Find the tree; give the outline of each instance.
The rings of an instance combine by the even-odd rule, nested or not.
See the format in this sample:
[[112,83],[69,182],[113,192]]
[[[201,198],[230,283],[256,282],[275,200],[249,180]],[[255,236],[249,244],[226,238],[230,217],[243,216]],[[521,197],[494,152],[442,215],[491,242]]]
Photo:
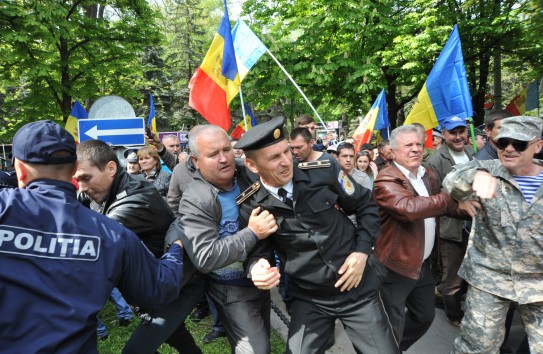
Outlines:
[[120,0],[101,2],[78,0],[72,1],[50,0],[14,0],[6,3],[0,7],[0,59],[1,116],[5,117],[2,124],[0,134],[11,136],[18,126],[37,119],[67,120],[74,98],[92,100],[100,96],[115,94],[131,99],[140,95],[138,89],[145,86],[139,59],[144,47],[158,41],[159,33],[154,23],[155,13],[144,0]]

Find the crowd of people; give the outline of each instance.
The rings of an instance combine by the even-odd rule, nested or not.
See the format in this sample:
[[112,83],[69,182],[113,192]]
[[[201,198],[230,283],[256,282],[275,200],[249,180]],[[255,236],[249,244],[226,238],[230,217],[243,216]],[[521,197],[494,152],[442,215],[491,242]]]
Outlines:
[[[96,352],[96,338],[107,340],[107,332],[96,316],[109,298],[117,305],[121,326],[133,319],[126,303],[147,315],[124,346],[123,353],[155,353],[164,342],[184,354],[203,352],[184,324],[188,317],[199,320],[205,310],[211,312],[214,323],[203,343],[226,335],[233,354],[270,353],[270,289],[278,286],[290,318],[286,353],[322,353],[334,343],[335,320],[341,321],[356,353],[400,353],[408,349],[428,331],[434,319],[436,299],[443,305],[449,324],[461,327],[450,353],[505,353],[512,312],[518,310],[527,335],[518,353],[543,353],[543,218],[543,162],[533,157],[541,153],[543,120],[535,117],[512,117],[502,110],[487,115],[484,131],[476,131],[476,140],[469,138],[467,120],[450,116],[430,137],[421,125],[403,125],[391,131],[390,139],[358,146],[352,137],[337,142],[334,133],[317,139],[316,124],[310,116],[300,116],[290,134],[285,131],[282,117],[255,126],[234,142],[221,127],[201,124],[189,131],[188,153],[182,152],[178,136],[147,136],[147,147],[126,150],[123,162],[112,147],[98,139],[77,144],[66,130],[48,120],[31,123],[20,129],[13,139],[13,162],[16,173],[0,179],[0,288],[2,316],[0,320],[0,352]],[[432,139],[433,148],[427,148],[426,139]]]

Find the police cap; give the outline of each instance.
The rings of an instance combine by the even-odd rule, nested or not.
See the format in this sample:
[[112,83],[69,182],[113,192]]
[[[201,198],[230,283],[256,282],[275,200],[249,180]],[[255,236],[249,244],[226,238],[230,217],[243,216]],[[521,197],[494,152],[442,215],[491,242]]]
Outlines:
[[[77,158],[75,141],[72,135],[62,127],[51,121],[46,120],[42,121],[38,121],[27,124],[17,131],[13,139],[12,151],[13,157],[25,162],[37,164],[62,164],[75,162]],[[55,154],[60,152],[64,152],[61,154]]]
[[277,143],[285,139],[284,126],[284,117],[278,117],[267,122],[257,125],[246,132],[234,146],[235,149],[242,149],[245,151],[257,150]]

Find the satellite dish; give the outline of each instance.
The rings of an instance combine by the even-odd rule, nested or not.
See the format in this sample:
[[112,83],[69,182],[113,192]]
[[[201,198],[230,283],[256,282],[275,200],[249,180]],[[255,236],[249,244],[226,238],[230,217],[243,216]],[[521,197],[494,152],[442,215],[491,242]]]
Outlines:
[[123,118],[135,118],[136,116],[135,112],[133,108],[130,103],[123,98],[118,96],[104,96],[95,101],[90,108],[88,115],[88,119],[100,119]]

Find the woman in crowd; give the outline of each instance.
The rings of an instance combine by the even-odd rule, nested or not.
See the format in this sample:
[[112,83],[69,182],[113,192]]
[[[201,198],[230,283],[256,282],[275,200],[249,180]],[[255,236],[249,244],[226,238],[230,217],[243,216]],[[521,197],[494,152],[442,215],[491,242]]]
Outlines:
[[371,185],[372,187],[373,185],[374,177],[375,177],[372,170],[370,166],[371,158],[369,152],[365,151],[360,151],[357,155],[356,161],[356,165],[355,167],[359,170],[367,174],[370,179]]
[[143,176],[148,180],[152,182],[162,196],[166,198],[171,177],[171,174],[163,170],[162,169],[159,155],[154,147],[147,146],[140,149],[137,154],[138,160]]

